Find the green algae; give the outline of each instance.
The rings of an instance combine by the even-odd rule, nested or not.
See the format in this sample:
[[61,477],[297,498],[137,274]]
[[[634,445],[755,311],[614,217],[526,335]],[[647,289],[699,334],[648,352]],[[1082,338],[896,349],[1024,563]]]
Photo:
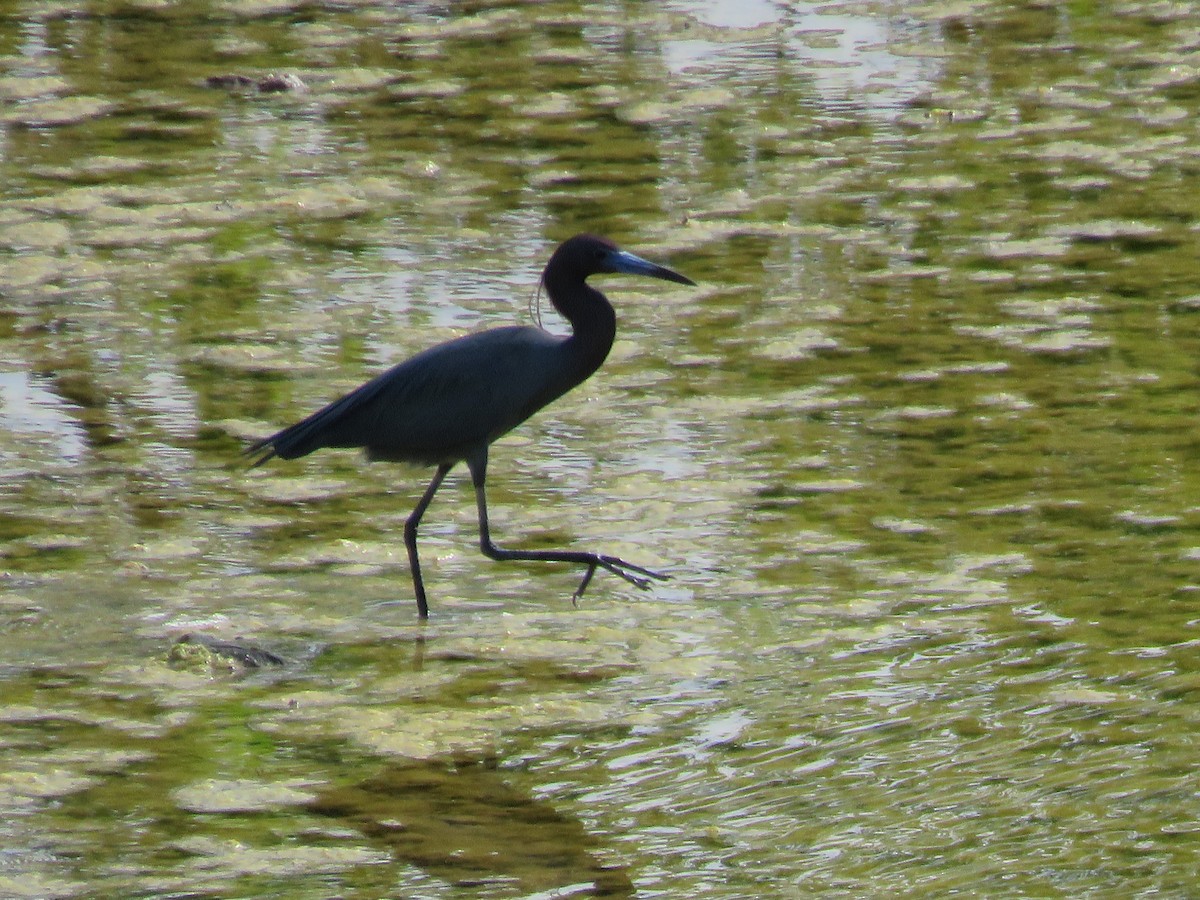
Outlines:
[[[953,894],[1002,883],[1014,893],[1184,893],[1196,801],[1189,782],[1195,715],[1195,333],[1196,30],[1182,4],[1013,8],[985,1],[908,5],[903,16],[864,1],[804,10],[691,4],[631,11],[556,3],[455,10],[371,3],[326,6],[273,1],[196,11],[174,3],[133,3],[117,17],[74,3],[33,3],[0,25],[6,195],[0,199],[0,609],[6,872],[0,892],[22,897],[185,893],[303,896],[645,894]],[[479,555],[470,485],[455,479],[422,523],[434,619],[416,625],[402,532],[429,473],[336,451],[247,473],[238,451],[423,346],[479,327],[523,321],[546,252],[575,230],[598,230],[697,279],[694,292],[599,280],[618,308],[619,339],[600,374],[495,447],[490,480],[496,538],[511,546],[595,546],[667,571],[673,580],[644,595],[600,575],[575,609],[569,567],[498,565]],[[172,668],[172,643],[187,633],[276,651],[287,665],[232,670],[219,656]],[[264,94],[255,78],[293,72],[308,89]],[[251,79],[246,90],[210,87],[228,73]]]

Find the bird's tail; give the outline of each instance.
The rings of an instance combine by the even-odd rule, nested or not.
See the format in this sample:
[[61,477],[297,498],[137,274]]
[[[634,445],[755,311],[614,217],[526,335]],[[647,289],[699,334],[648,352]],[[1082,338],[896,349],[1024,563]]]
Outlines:
[[254,442],[242,452],[243,456],[252,458],[251,469],[260,466],[275,457],[288,460],[302,457],[322,447],[343,445],[337,442],[337,424],[340,418],[354,403],[364,389],[360,389],[333,402],[302,420],[270,436]]
[[267,437],[253,443],[243,451],[242,455],[252,459],[250,467],[255,468],[275,457],[286,459],[295,459],[306,455],[324,445],[320,440],[321,413],[317,413],[304,420]]
[[249,460],[249,468],[257,468],[279,454],[273,442],[279,434],[256,441],[242,450],[240,456]]
[[306,418],[270,436],[254,442],[243,451],[243,456],[252,458],[251,467],[258,467],[274,457],[290,460],[304,456],[322,447],[345,447],[364,446],[365,442],[360,425],[356,423],[356,411],[360,411],[390,384],[394,370],[386,372],[313,413]]

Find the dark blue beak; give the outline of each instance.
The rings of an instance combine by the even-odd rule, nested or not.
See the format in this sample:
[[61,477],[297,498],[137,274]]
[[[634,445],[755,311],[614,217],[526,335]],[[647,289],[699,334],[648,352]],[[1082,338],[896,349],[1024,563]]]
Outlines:
[[627,251],[615,250],[609,256],[608,260],[612,272],[641,275],[666,280],[681,284],[695,286],[695,282],[684,276],[666,267],[653,263]]

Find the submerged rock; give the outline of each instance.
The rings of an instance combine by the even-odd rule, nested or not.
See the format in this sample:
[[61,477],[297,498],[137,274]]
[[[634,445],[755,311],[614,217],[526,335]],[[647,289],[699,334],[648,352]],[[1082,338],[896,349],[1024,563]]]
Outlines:
[[272,72],[260,77],[253,77],[237,73],[233,73],[210,76],[205,79],[205,85],[209,87],[228,90],[256,90],[261,93],[278,93],[287,92],[302,93],[307,91],[307,84],[295,74]]
[[222,641],[199,634],[188,633],[181,636],[168,652],[167,661],[172,667],[197,672],[243,674],[246,670],[283,665],[285,660],[269,651],[253,645]]

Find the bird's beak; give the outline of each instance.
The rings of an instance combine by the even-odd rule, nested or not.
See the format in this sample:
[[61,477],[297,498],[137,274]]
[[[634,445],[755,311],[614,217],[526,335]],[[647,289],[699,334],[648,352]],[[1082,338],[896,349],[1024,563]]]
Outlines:
[[684,276],[666,267],[653,263],[627,251],[615,251],[610,257],[613,272],[641,275],[670,281],[681,284],[695,286],[695,282]]

